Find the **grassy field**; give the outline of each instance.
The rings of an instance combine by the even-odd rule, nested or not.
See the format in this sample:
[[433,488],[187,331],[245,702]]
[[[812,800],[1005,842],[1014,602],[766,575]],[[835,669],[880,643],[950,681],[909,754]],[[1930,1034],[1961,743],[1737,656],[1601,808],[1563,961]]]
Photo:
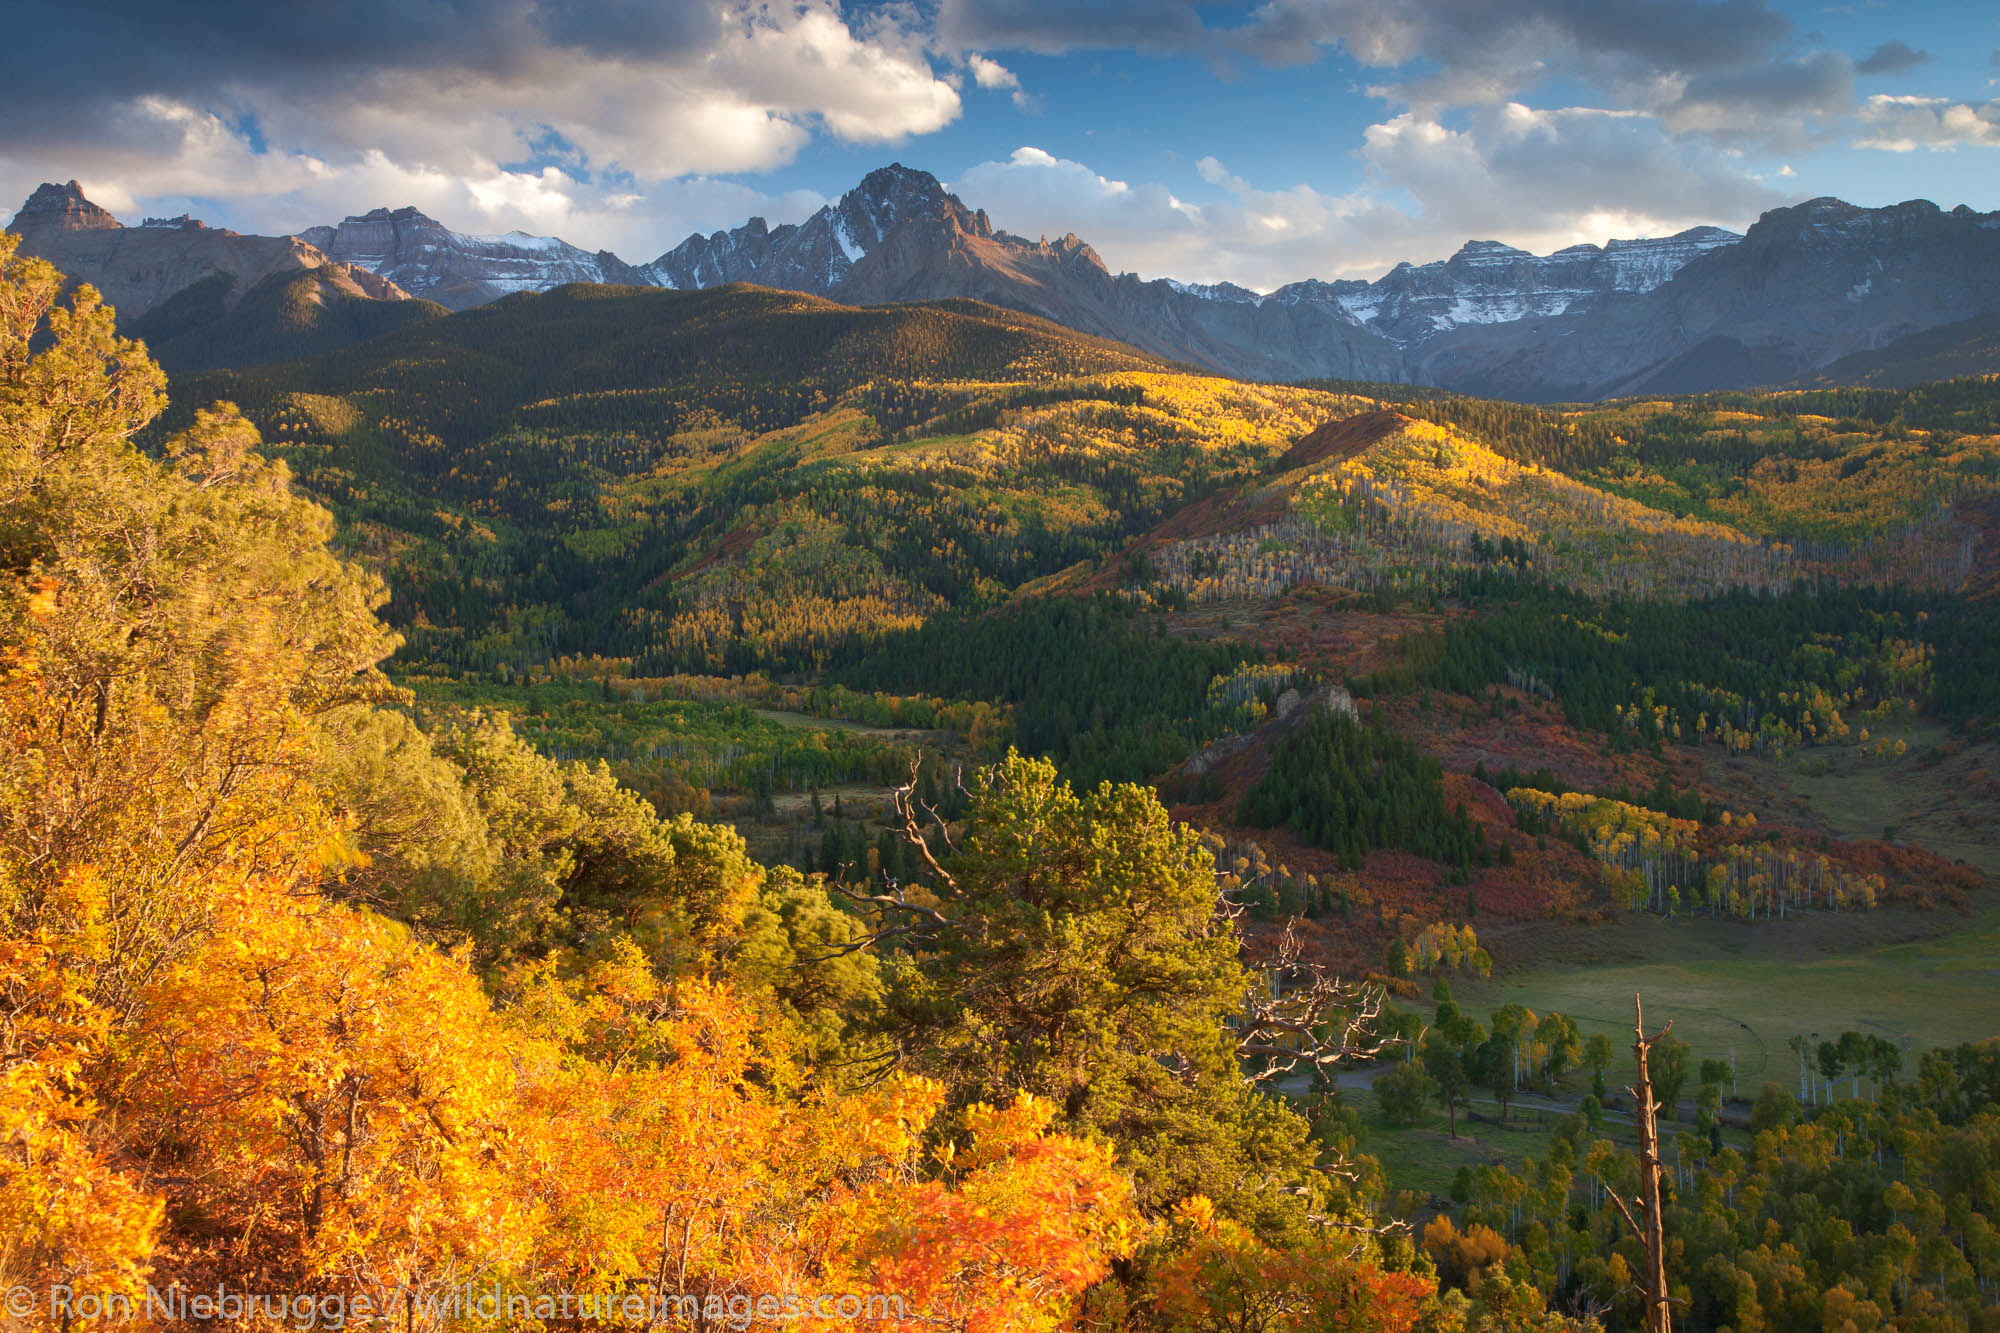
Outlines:
[[[1564,1113],[1550,1109],[1515,1104],[1503,1121],[1496,1105],[1483,1094],[1474,1097],[1473,1114],[1460,1113],[1455,1138],[1443,1114],[1434,1108],[1424,1121],[1415,1125],[1392,1124],[1381,1112],[1372,1089],[1346,1089],[1343,1094],[1361,1114],[1367,1135],[1359,1150],[1379,1161],[1392,1189],[1414,1191],[1421,1195],[1447,1197],[1459,1168],[1501,1164],[1519,1174],[1527,1163],[1547,1155],[1549,1131]],[[1630,1142],[1633,1132],[1628,1118],[1614,1114],[1606,1119],[1604,1133],[1620,1142]],[[1725,1143],[1738,1148],[1747,1148],[1751,1136],[1739,1127],[1722,1130]],[[1692,1127],[1688,1122],[1666,1122],[1662,1128],[1667,1142]],[[1572,1091],[1586,1087],[1586,1079],[1571,1079]]]
[[1818,826],[1844,839],[1874,839],[1892,830],[1897,838],[2000,877],[2000,747],[1989,742],[1967,745],[1942,724],[1926,721],[1884,730],[1884,739],[1901,739],[1908,749],[1901,757],[1877,760],[1845,747],[1819,747],[1780,761],[1762,756],[1738,756],[1710,763],[1709,780],[1723,793],[1774,816]]
[[1432,1117],[1432,1122],[1411,1126],[1394,1125],[1381,1115],[1372,1092],[1352,1093],[1353,1103],[1362,1112],[1368,1135],[1360,1150],[1380,1163],[1392,1189],[1408,1189],[1422,1194],[1448,1197],[1455,1174],[1462,1167],[1501,1164],[1519,1172],[1524,1162],[1546,1155],[1549,1127],[1559,1117],[1553,1112],[1515,1109],[1505,1123],[1497,1120],[1497,1109],[1490,1105],[1480,1106],[1477,1118],[1461,1114],[1456,1138],[1451,1137],[1442,1114]]
[[[1555,1009],[1571,1016],[1585,1032],[1607,1031],[1621,1053],[1630,1045],[1634,993],[1646,998],[1649,1028],[1672,1018],[1676,1034],[1693,1043],[1695,1058],[1735,1059],[1738,1090],[1752,1097],[1765,1079],[1791,1086],[1796,1078],[1796,1058],[1785,1043],[1795,1035],[1836,1036],[1846,1029],[1886,1036],[1905,1046],[1907,1070],[1923,1049],[2000,1035],[2000,908],[1989,903],[1962,927],[1918,939],[1825,952],[1827,941],[1808,919],[1768,927],[1716,921],[1642,922],[1655,935],[1651,958],[1539,965],[1497,974],[1491,981],[1454,980],[1452,990],[1460,1005],[1480,1016],[1515,1001],[1539,1013]],[[1855,931],[1886,915],[1879,912],[1834,923]]]

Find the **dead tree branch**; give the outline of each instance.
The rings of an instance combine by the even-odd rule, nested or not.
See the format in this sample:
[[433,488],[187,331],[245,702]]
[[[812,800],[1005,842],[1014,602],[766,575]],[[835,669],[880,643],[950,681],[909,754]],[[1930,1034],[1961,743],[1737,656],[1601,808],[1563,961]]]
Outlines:
[[1380,987],[1342,979],[1303,959],[1296,917],[1288,922],[1272,963],[1274,981],[1271,995],[1248,995],[1237,1029],[1239,1057],[1263,1061],[1257,1081],[1276,1080],[1304,1069],[1318,1086],[1330,1086],[1336,1066],[1376,1058],[1395,1042],[1381,1035],[1379,1022],[1386,995]]
[[901,825],[900,834],[914,849],[925,868],[940,886],[956,888],[956,880],[938,861],[927,839],[924,826],[929,823],[935,826],[948,854],[953,852],[946,823],[933,807],[925,806],[915,798],[921,759],[913,761],[909,781],[892,792],[892,806]]

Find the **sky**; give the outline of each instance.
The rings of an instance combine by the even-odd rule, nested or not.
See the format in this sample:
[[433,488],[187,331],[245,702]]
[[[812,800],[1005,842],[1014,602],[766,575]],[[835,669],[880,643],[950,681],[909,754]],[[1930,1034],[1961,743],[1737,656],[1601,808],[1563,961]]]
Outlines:
[[1299,278],[1377,277],[1398,262],[1443,259],[1469,239],[1497,240],[1535,251],[1714,224],[1741,230],[1766,209],[1825,194],[1872,206],[1914,198],[2000,210],[2000,5],[1990,0],[1865,0],[1835,5],[1769,0],[986,0],[284,0],[24,0],[0,49],[0,218],[40,182],[72,179],[127,223],[185,212],[242,231],[286,233],[380,206],[414,205],[460,231],[528,230],[644,263],[688,236],[761,217],[796,223],[888,161],[930,171],[999,227],[1025,235],[1078,233],[1117,271],[1268,289]]

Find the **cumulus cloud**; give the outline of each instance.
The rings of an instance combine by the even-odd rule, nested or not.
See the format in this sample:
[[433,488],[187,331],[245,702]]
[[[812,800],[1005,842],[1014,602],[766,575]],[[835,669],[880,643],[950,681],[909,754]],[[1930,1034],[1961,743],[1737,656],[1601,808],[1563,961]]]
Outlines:
[[1854,142],[1856,147],[1908,153],[1920,148],[1936,151],[1968,146],[2000,147],[2000,101],[1975,104],[1911,95],[1878,95],[1869,97],[1859,112],[1865,133]]
[[[1304,276],[1375,276],[1402,257],[1441,257],[1470,235],[1540,250],[1713,223],[1742,227],[1767,208],[1799,197],[1785,170],[1765,179],[1747,165],[1756,155],[1810,152],[1852,122],[1857,62],[1806,34],[1768,0],[1528,0],[1507,4],[1468,4],[1460,0],[1256,0],[1237,8],[1173,0],[1075,5],[1072,0],[940,0],[935,31],[943,49],[1053,53],[1105,47],[1216,60],[1220,54],[1285,67],[1337,56],[1387,77],[1366,91],[1387,105],[1358,148],[1364,181],[1346,193],[1243,180],[1214,158],[1201,164],[1202,178],[1223,196],[1167,210],[1160,190],[1108,181],[1075,162],[990,162],[965,174],[966,182],[1008,183],[987,205],[997,219],[1013,208],[1039,230],[1058,225],[1063,206],[1114,264],[1195,280],[1227,279],[1263,287]],[[1927,57],[1902,43],[1886,42],[1863,61],[1869,74],[1911,67]],[[1595,89],[1594,106],[1537,107],[1533,94],[1555,87]]]
[[1331,193],[1304,185],[1264,186],[1243,177],[1213,156],[1196,163],[1197,174],[1218,198],[1184,201],[1164,186],[1111,179],[1078,162],[1029,147],[962,173],[956,187],[969,204],[985,207],[997,226],[1031,236],[1073,230],[1089,239],[1112,268],[1191,281],[1233,281],[1262,291],[1300,278],[1377,277],[1401,260],[1443,258],[1469,238],[1494,239],[1542,253],[1580,242],[1665,234],[1711,222],[1739,227],[1794,196],[1747,173],[1729,154],[1678,142],[1652,116],[1600,108],[1537,109],[1513,102],[1474,111],[1453,124],[1411,111],[1372,125],[1363,138],[1365,181],[1351,192]]
[[1019,89],[1019,81],[1015,74],[999,63],[978,54],[973,54],[968,59],[968,65],[978,86],[985,89]]
[[1837,51],[1819,51],[1800,57],[1775,60],[1752,68],[1721,71],[1684,81],[1673,95],[1653,103],[1668,128],[1680,133],[1702,133],[1722,142],[1794,149],[1810,142],[1812,126],[1828,124],[1853,108],[1855,66],[1847,56]]
[[[715,0],[344,0],[340,5],[274,6],[266,0],[73,0],[24,13],[0,61],[0,206],[72,174],[116,213],[223,210],[231,226],[289,231],[379,203],[412,203],[468,230],[523,228],[646,259],[691,231],[734,225],[753,213],[792,222],[824,201],[810,190],[775,194],[726,178],[780,168],[818,139],[882,146],[936,131],[962,115],[962,99],[1039,111],[1006,53],[1117,49],[1285,67],[1337,56],[1379,76],[1380,109],[1353,152],[1362,181],[1344,193],[1240,176],[1214,157],[1175,187],[1120,179],[1031,147],[963,171],[959,188],[1013,230],[1082,233],[1117,267],[1265,287],[1306,276],[1374,276],[1402,257],[1441,257],[1470,235],[1541,249],[1715,221],[1736,226],[1794,196],[1789,165],[1766,181],[1750,168],[1839,140],[1894,151],[1992,143],[1995,104],[1880,96],[1855,107],[1855,79],[1908,72],[1930,55],[1888,40],[1858,62],[1796,27],[1770,0],[1395,0],[1248,0],[1232,6],[1181,0]],[[1555,90],[1588,106],[1535,107]]]
[[1003,65],[975,52],[968,57],[967,65],[978,87],[989,90],[1009,92],[1012,104],[1024,114],[1040,114],[1040,100],[1022,88],[1017,76]]
[[1105,241],[1117,246],[1136,238],[1151,238],[1152,243],[1168,251],[1198,235],[1199,211],[1183,204],[1163,187],[1146,183],[1138,186],[1106,177],[1079,162],[1055,156],[1036,146],[1017,147],[1007,160],[980,163],[961,173],[951,188],[974,207],[986,207],[997,227],[1024,235],[1058,235],[1075,232],[1102,248]]
[[[1852,61],[1836,52],[1797,51],[1793,21],[1763,0],[1528,0],[1505,4],[1467,4],[1460,0],[1262,0],[1243,12],[1212,22],[1189,0],[1078,6],[1065,0],[941,0],[937,24],[940,41],[1043,52],[1116,47],[1211,58],[1230,53],[1277,66],[1309,63],[1337,50],[1365,68],[1407,75],[1378,91],[1424,113],[1473,104],[1495,105],[1561,78],[1581,78],[1617,105],[1650,111],[1691,131],[1736,139],[1800,137],[1806,123],[1850,106]],[[1882,68],[1923,55],[1892,42],[1869,58]]]
[[352,205],[372,182],[395,180],[412,196],[454,190],[476,227],[539,219],[574,219],[579,244],[603,244],[633,231],[622,220],[648,214],[662,228],[685,216],[681,204],[718,193],[688,179],[768,169],[789,161],[817,134],[859,144],[888,144],[939,129],[960,115],[959,92],[933,70],[924,37],[899,23],[897,10],[850,21],[832,0],[727,0],[715,6],[662,4],[649,0],[458,0],[448,5],[379,0],[299,7],[244,1],[81,0],[68,6],[37,6],[0,67],[0,189],[73,175],[134,197],[186,196],[244,202],[242,214],[268,215],[272,200],[340,194]]

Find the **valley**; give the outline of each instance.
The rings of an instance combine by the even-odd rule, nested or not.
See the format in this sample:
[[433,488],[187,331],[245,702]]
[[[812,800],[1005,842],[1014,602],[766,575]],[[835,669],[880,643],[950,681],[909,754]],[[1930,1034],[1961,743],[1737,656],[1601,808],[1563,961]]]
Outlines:
[[2000,71],[1995,6],[1792,0],[1170,0],[345,0],[338,4],[22,0],[0,41],[0,1333],[2000,1333]]
[[[315,891],[439,947],[506,1005],[663,1004],[650,989],[726,974],[785,1024],[787,1077],[844,1087],[848,1064],[914,1060],[969,1089],[1016,1076],[1065,1093],[1078,1131],[1119,1145],[1148,1208],[1235,1180],[1218,1206],[1275,1236],[1314,1234],[1247,1182],[1323,1159],[1335,1172],[1290,1196],[1414,1239],[1438,1273],[1617,1296],[1618,1238],[1578,1155],[1611,1172],[1632,994],[1672,1013],[1672,1170],[1693,1211],[1720,1179],[1786,1194],[1785,1153],[1898,1124],[1912,1159],[1976,1112],[2000,991],[1990,963],[2000,902],[2000,550],[2000,381],[1719,392],[1539,406],[1375,381],[1229,379],[1019,311],[962,299],[863,306],[742,284],[692,291],[577,284],[512,295],[305,357],[177,374],[120,468],[210,467],[175,486],[221,486],[254,444],[272,462],[242,503],[308,503],[343,570],[333,622],[375,626],[374,666],[340,666],[295,723],[326,824]],[[1145,1034],[1086,1044],[1091,1076],[993,1063],[994,1032],[1019,1021],[1061,1032],[1084,991],[1118,1024],[1155,982],[1041,981],[1175,919],[1147,962],[1204,1009],[1205,1071],[1166,1078]],[[206,651],[253,689],[296,634],[222,628]],[[567,1043],[611,1039],[629,1018],[588,1022],[534,1009]],[[1320,1073],[1244,1079],[1347,1041]],[[190,616],[231,614],[205,591]]]

